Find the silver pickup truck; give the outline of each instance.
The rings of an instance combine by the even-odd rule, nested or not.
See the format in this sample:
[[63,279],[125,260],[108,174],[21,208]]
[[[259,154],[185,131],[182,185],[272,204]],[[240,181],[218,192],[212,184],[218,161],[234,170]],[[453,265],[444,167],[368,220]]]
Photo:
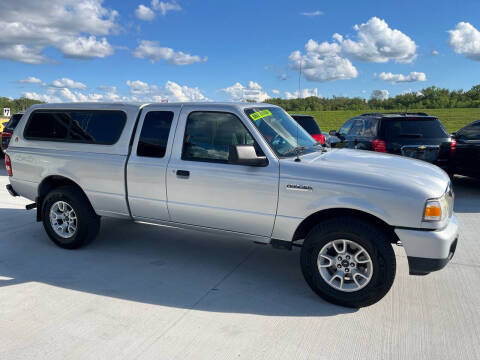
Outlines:
[[421,275],[443,268],[454,254],[458,236],[458,226],[453,210],[453,193],[449,178],[444,171],[428,163],[392,155],[349,149],[330,150],[316,143],[283,109],[269,104],[234,103],[122,104],[85,103],[36,105],[29,108],[14,131],[5,159],[10,182],[6,189],[14,196],[19,195],[35,201],[26,208],[36,208],[38,221],[42,221],[48,236],[59,246],[69,249],[79,248],[94,239],[100,229],[100,217],[114,217],[141,222],[223,233],[226,238],[241,238],[286,249],[301,245],[300,263],[307,284],[319,295],[330,302],[351,307],[367,306],[380,300],[391,288],[396,272],[396,262],[392,244],[402,244],[408,258],[410,274]]

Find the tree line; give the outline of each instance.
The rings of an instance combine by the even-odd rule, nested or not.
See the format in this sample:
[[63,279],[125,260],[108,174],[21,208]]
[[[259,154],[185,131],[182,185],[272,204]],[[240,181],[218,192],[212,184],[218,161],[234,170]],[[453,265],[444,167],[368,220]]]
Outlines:
[[334,96],[330,98],[309,97],[305,98],[291,99],[274,98],[265,100],[265,102],[280,106],[288,111],[311,111],[334,110],[397,110],[420,109],[449,108],[480,108],[480,85],[475,85],[469,91],[459,90],[451,90],[434,86],[422,89],[421,91],[402,94],[391,98],[381,99],[373,97],[367,100],[359,97],[340,97]]
[[41,101],[24,98],[12,99],[5,97],[0,97],[0,116],[4,115],[3,114],[3,108],[10,108],[11,115],[12,115],[20,111],[26,110],[28,107],[34,104],[42,103]]

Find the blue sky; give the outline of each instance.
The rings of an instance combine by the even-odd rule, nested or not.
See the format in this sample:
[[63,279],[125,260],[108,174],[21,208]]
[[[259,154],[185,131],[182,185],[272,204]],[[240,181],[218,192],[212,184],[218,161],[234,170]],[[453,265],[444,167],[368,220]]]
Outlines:
[[108,101],[137,100],[141,101],[236,100],[247,98],[262,100],[269,97],[297,97],[300,63],[303,70],[301,80],[302,96],[352,96],[369,97],[373,90],[387,90],[390,96],[431,86],[468,89],[480,81],[480,2],[476,1],[290,1],[259,1],[141,0],[137,1],[87,0],[19,0],[0,3],[2,38],[0,42],[0,59],[3,83],[1,96],[16,97],[25,95],[47,101],[72,101],[101,100]]

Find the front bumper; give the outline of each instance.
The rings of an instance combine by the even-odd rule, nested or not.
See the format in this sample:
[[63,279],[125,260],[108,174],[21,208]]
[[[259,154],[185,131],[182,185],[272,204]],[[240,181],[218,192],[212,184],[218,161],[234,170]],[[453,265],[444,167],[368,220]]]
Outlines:
[[409,271],[411,275],[425,275],[433,271],[439,270],[446,266],[453,256],[455,252],[458,239],[458,222],[454,213],[449,222],[445,228],[441,230],[417,230],[398,228],[395,231],[403,246],[407,255],[409,266]]

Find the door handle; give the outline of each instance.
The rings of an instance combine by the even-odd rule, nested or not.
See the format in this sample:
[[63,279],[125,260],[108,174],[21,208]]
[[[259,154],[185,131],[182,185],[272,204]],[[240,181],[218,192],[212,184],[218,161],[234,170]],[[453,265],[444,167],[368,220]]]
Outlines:
[[186,170],[177,170],[176,173],[177,176],[182,177],[188,178],[190,176],[190,172]]

